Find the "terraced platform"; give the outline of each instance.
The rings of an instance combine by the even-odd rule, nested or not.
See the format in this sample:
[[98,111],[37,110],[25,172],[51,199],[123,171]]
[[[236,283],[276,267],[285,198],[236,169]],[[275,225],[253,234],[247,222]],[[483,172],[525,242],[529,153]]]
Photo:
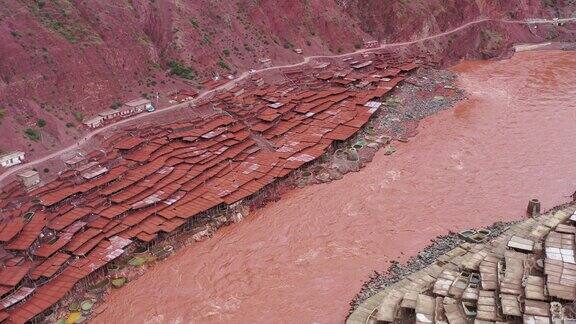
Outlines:
[[576,310],[573,306],[576,296],[576,262],[574,257],[576,225],[576,205],[573,204],[560,210],[526,220],[512,226],[501,235],[489,242],[481,243],[464,243],[438,258],[433,264],[383,289],[360,305],[347,320],[347,324],[384,323],[515,323],[572,323],[576,321]]
[[68,293],[78,282],[123,254],[135,242],[142,245],[160,241],[170,233],[190,227],[199,216],[211,211],[226,209],[241,202],[300,167],[317,159],[337,142],[345,141],[356,133],[382,105],[382,97],[392,90],[417,65],[411,62],[398,62],[391,66],[385,55],[337,64],[323,64],[307,71],[286,71],[285,80],[272,86],[256,76],[246,85],[221,94],[200,106],[190,109],[220,111],[208,119],[192,118],[177,122],[143,125],[122,131],[104,141],[102,150],[67,158],[67,168],[57,179],[31,191],[27,191],[16,182],[3,188],[0,194],[0,257],[2,268],[0,275],[0,321],[21,323],[42,315]]

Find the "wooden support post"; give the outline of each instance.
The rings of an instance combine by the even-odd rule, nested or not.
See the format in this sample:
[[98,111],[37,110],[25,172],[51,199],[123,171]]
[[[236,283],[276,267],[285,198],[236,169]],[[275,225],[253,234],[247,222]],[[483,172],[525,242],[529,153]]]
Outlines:
[[527,215],[530,217],[534,217],[539,215],[541,210],[541,204],[538,199],[531,199],[529,202],[527,209]]

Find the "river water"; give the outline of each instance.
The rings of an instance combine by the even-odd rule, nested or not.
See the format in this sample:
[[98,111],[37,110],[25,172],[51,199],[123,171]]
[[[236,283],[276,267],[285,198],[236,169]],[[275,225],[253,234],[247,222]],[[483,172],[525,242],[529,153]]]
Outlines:
[[490,62],[464,62],[453,68],[459,75],[459,83],[471,97],[457,106],[428,118],[420,124],[418,134],[408,143],[399,143],[397,153],[386,157],[381,150],[367,167],[338,181],[291,191],[279,201],[253,213],[244,222],[221,229],[209,240],[189,246],[147,272],[142,277],[110,295],[104,312],[94,319],[95,323],[338,323],[345,321],[349,303],[373,270],[385,270],[391,260],[404,261],[424,247],[437,235],[522,217],[529,198],[540,198],[545,209],[567,200],[576,187],[576,147],[572,135],[576,128],[576,53],[543,51],[518,53],[511,60]]

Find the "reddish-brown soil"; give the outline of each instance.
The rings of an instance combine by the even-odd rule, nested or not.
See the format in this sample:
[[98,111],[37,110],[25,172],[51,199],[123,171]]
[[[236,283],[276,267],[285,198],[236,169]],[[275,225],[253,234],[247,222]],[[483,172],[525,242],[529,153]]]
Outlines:
[[[376,39],[389,42],[414,39],[452,28],[481,16],[515,19],[535,17],[569,16],[576,7],[567,1],[551,1],[530,0],[506,2],[452,0],[448,1],[402,1],[334,0],[278,1],[268,0],[206,1],[129,0],[125,1],[5,0],[0,9],[0,107],[3,115],[0,119],[0,136],[5,139],[0,145],[2,151],[23,150],[34,158],[65,144],[71,144],[82,132],[79,120],[110,107],[114,103],[157,92],[163,96],[178,89],[203,87],[200,83],[216,74],[225,75],[259,66],[259,58],[270,57],[274,64],[300,61],[301,57],[292,50],[301,47],[305,55],[347,52],[361,46],[364,40]],[[489,29],[480,31],[489,47],[472,54],[492,54],[490,50],[513,39],[533,36],[538,39],[555,36],[547,33],[538,36],[513,31],[509,34],[495,33]],[[194,69],[198,74],[195,80],[188,81],[168,76],[168,62],[177,60]],[[26,128],[39,129],[43,137],[39,142],[32,141],[23,134]],[[37,119],[45,119],[46,127],[36,127]]]

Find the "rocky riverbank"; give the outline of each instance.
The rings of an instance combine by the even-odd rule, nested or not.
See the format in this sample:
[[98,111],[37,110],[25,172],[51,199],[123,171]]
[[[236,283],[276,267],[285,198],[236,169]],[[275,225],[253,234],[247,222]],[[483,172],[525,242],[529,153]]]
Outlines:
[[383,149],[386,155],[392,155],[397,149],[395,142],[405,142],[417,134],[418,122],[424,118],[446,109],[453,107],[456,103],[465,98],[465,93],[455,86],[456,74],[447,70],[441,70],[429,68],[421,68],[416,72],[412,74],[388,96],[379,111],[375,113],[370,121],[351,139],[340,145],[335,147],[322,158],[297,172],[295,182],[299,188],[311,184],[323,183],[341,179],[344,174],[358,171],[371,161],[378,150]]

